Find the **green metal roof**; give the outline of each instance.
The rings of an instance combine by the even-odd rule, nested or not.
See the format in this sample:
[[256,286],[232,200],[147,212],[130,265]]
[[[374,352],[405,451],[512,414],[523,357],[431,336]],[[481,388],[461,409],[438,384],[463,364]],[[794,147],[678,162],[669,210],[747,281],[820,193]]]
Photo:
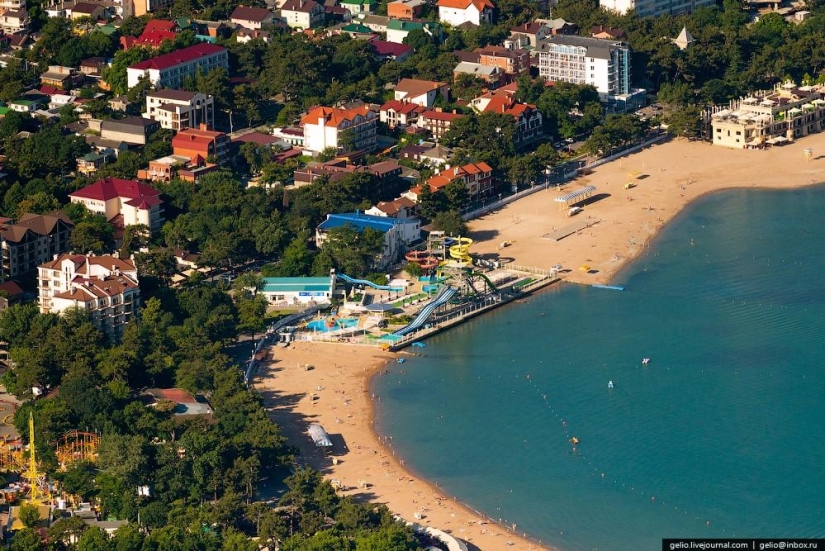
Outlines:
[[268,278],[263,278],[264,285],[262,290],[266,293],[283,292],[300,292],[304,291],[327,292],[331,292],[331,281],[329,277],[272,277]]

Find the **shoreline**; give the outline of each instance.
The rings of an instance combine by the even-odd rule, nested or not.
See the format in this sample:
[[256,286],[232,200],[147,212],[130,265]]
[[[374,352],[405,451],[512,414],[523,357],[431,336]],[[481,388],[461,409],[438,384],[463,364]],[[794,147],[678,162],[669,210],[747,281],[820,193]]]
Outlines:
[[[470,252],[482,258],[546,268],[558,263],[570,271],[560,274],[565,281],[590,285],[610,283],[613,277],[643,253],[655,236],[690,204],[712,192],[738,188],[797,189],[825,182],[825,154],[805,163],[803,149],[825,150],[825,134],[817,134],[783,147],[756,151],[731,149],[678,139],[655,145],[600,166],[587,175],[565,184],[560,190],[552,188],[532,194],[469,222],[471,236],[475,241]],[[336,479],[351,489],[341,493],[387,504],[391,511],[407,520],[446,531],[470,544],[470,549],[556,549],[493,522],[414,473],[376,431],[374,404],[370,398],[373,380],[396,355],[371,347],[299,342],[287,348],[269,347],[274,357],[263,364],[255,379],[273,418],[291,443],[303,451],[299,461],[320,470],[327,479]],[[309,422],[321,422],[342,448],[337,465],[317,451],[303,432]],[[598,191],[576,218],[568,218],[552,200],[583,185],[595,185]],[[597,222],[557,241],[547,238],[547,234],[584,218]],[[315,364],[316,370],[299,369],[304,364]],[[627,180],[637,184],[631,189],[623,188]],[[497,245],[506,240],[511,244],[503,249]],[[278,377],[278,372],[289,373],[290,377]],[[362,479],[370,485],[360,489]],[[346,420],[338,415],[348,410]]]
[[[436,482],[424,479],[407,467],[404,459],[396,454],[391,444],[392,436],[378,434],[375,422],[375,404],[372,398],[372,382],[398,355],[372,347],[300,341],[286,348],[270,347],[271,354],[255,377],[255,389],[263,395],[271,419],[279,424],[289,443],[301,451],[295,462],[320,470],[326,480],[338,480],[345,488],[340,494],[387,505],[392,512],[410,522],[444,531],[468,543],[469,550],[491,551],[511,549],[559,551],[552,547],[498,524],[442,490]],[[304,429],[312,422],[323,424],[334,443],[334,453],[329,457],[315,447]],[[314,369],[308,370],[301,367],[310,361]]]

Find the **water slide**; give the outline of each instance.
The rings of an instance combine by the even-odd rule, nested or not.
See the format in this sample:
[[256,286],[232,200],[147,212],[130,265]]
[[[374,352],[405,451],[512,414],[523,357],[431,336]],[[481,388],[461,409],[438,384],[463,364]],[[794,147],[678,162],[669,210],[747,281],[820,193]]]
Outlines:
[[497,286],[483,273],[479,272],[474,272],[473,275],[480,277],[481,277],[494,292],[499,292],[499,290]]
[[384,285],[379,285],[369,280],[357,279],[352,278],[344,274],[337,274],[336,277],[348,283],[356,285],[365,285],[373,288],[379,290],[401,292],[404,290],[402,287],[395,287]]
[[410,324],[392,333],[398,336],[403,336],[421,327],[438,307],[445,304],[458,292],[458,288],[448,286],[444,286],[437,296],[431,301],[426,304],[413,320]]
[[469,253],[469,249],[473,242],[472,238],[460,237],[453,240],[458,243],[449,247],[449,255],[458,266],[468,266],[472,264],[472,259]]

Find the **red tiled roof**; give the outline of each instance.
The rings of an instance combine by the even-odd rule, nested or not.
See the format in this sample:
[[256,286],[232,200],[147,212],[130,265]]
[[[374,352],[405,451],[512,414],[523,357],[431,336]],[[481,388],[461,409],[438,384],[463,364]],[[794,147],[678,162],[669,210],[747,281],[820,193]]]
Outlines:
[[423,112],[422,117],[427,119],[447,121],[452,121],[465,116],[460,114],[446,112],[442,112],[431,110]]
[[164,31],[169,32],[174,32],[178,27],[177,23],[173,21],[158,19],[150,19],[144,28],[143,33]]
[[399,44],[382,40],[372,40],[370,43],[377,55],[382,56],[399,56],[409,52],[413,49],[409,46],[404,44]]
[[389,100],[380,107],[380,111],[384,111],[393,110],[398,113],[407,114],[417,112],[422,112],[426,110],[425,108],[417,104],[395,100]]
[[23,293],[22,289],[18,284],[13,281],[8,281],[0,284],[0,291],[5,291],[10,298],[17,295]]
[[346,120],[350,121],[359,115],[365,118],[369,111],[369,107],[365,105],[360,107],[351,109],[340,109],[332,107],[326,107],[320,106],[310,110],[301,120],[301,125],[310,124],[317,125],[319,119],[325,119],[325,126],[332,126],[336,127]]
[[135,181],[116,178],[104,178],[92,184],[70,194],[70,197],[84,198],[105,201],[117,197],[132,199],[156,199],[161,202],[158,198],[160,194],[159,191],[145,184]]
[[437,5],[439,7],[445,7],[466,10],[470,5],[474,5],[480,13],[485,8],[494,9],[495,5],[489,0],[438,0]]
[[278,141],[278,138],[266,133],[258,132],[251,132],[237,137],[232,140],[233,143],[253,143],[259,145],[270,145]]
[[226,48],[208,43],[201,43],[180,50],[152,58],[134,65],[128,68],[141,70],[152,69],[163,70],[210,55],[226,51]]

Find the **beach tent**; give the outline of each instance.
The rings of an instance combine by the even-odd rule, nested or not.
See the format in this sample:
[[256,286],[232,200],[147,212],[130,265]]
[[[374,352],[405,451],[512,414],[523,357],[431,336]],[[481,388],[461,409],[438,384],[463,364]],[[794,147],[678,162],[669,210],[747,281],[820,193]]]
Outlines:
[[588,185],[565,195],[555,198],[555,202],[559,203],[560,209],[563,209],[570,206],[587,199],[591,197],[596,188],[593,186]]
[[318,424],[311,424],[308,429],[308,432],[317,447],[332,447],[332,442],[322,425]]

